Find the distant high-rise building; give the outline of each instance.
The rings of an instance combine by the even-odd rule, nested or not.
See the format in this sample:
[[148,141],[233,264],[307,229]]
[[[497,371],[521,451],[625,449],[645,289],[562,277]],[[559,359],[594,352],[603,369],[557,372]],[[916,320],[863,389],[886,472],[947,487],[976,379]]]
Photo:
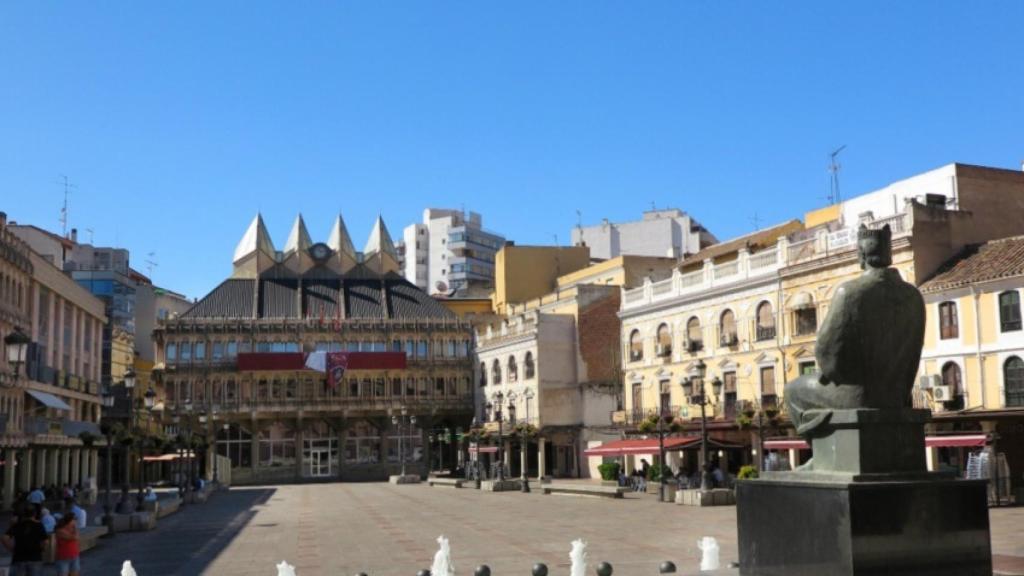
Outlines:
[[401,270],[406,279],[431,294],[450,295],[462,295],[474,292],[489,292],[494,287],[494,261],[496,252],[504,245],[505,240],[503,236],[484,230],[480,214],[458,210],[429,208],[424,211],[423,222],[405,227],[403,237],[396,245]]
[[603,260],[625,255],[680,258],[697,252],[703,248],[718,242],[717,238],[697,221],[680,209],[667,209],[644,211],[642,220],[619,223],[610,222],[606,219],[600,224],[592,226],[578,226],[572,230],[572,243],[577,246],[584,245],[590,247],[591,258]]

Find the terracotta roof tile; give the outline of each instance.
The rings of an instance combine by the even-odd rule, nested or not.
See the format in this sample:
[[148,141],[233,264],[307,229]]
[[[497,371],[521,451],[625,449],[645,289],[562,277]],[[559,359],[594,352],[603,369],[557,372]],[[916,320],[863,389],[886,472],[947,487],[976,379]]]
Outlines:
[[981,282],[1024,275],[1024,236],[1017,236],[969,246],[944,264],[937,273],[920,286],[921,291],[925,293],[937,292]]

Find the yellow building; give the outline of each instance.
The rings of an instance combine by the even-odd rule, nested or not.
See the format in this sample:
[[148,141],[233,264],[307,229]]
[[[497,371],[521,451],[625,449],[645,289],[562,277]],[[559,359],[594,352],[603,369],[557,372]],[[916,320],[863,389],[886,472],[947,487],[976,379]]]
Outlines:
[[499,314],[505,314],[507,304],[525,302],[552,292],[556,289],[558,277],[587,267],[590,262],[588,247],[525,246],[506,245],[495,256],[495,290],[493,298],[493,308]]
[[[757,453],[765,436],[788,435],[782,397],[785,382],[815,368],[814,344],[819,322],[824,318],[837,286],[861,273],[857,253],[857,228],[890,228],[892,235],[893,265],[906,280],[915,284],[930,276],[948,259],[969,244],[1024,230],[1024,172],[951,164],[806,215],[807,228],[795,221],[705,249],[684,261],[672,278],[624,292],[621,316],[623,321],[622,344],[626,358],[624,379],[625,411],[616,417],[629,430],[664,406],[690,430],[696,429],[699,410],[685,395],[683,384],[695,377],[698,359],[706,366],[705,382],[721,381],[721,391],[716,395],[708,385],[713,438],[750,445],[750,452]],[[695,468],[696,463],[683,462],[685,469]]]
[[[934,276],[921,285],[925,299],[928,321],[918,384],[915,394],[918,404],[933,409],[932,431],[980,435],[975,450],[988,443],[1005,456],[1010,478],[1019,480],[1024,472],[1024,330],[1022,326],[1021,298],[1024,293],[1024,237],[1018,236],[969,247],[952,259]],[[963,467],[966,455],[961,449],[934,450],[929,456],[933,467]]]

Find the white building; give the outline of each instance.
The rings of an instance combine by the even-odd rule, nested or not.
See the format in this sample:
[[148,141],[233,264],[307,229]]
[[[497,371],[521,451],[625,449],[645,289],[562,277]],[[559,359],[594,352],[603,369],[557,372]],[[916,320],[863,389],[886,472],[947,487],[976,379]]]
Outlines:
[[642,220],[612,224],[606,218],[601,224],[585,227],[579,226],[572,230],[572,244],[590,246],[591,257],[595,259],[608,259],[623,255],[666,257],[680,258],[688,254],[693,254],[706,247],[719,241],[698,222],[686,213],[677,209],[645,210]]
[[424,212],[422,224],[411,224],[404,229],[402,238],[396,245],[401,270],[406,279],[431,294],[465,294],[468,290],[478,287],[489,292],[494,286],[494,256],[504,243],[504,237],[483,229],[481,214],[471,212],[467,214],[460,210],[428,208]]

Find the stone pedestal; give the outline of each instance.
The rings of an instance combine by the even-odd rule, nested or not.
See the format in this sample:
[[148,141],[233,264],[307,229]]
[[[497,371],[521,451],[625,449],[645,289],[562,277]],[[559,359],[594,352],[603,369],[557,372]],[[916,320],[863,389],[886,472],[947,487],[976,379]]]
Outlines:
[[395,475],[389,476],[389,483],[398,485],[399,484],[417,484],[421,482],[421,479],[419,475],[411,474],[407,474],[405,475]]
[[991,576],[992,570],[985,481],[967,481],[926,474],[889,481],[856,481],[856,477],[823,474],[824,480],[815,480],[816,473],[772,473],[768,478],[737,482],[737,517],[741,576],[856,576],[877,575],[898,576]]
[[687,489],[678,491],[675,495],[675,504],[701,507],[710,506],[727,506],[735,504],[735,499],[734,490],[721,488],[704,491],[697,489]]

